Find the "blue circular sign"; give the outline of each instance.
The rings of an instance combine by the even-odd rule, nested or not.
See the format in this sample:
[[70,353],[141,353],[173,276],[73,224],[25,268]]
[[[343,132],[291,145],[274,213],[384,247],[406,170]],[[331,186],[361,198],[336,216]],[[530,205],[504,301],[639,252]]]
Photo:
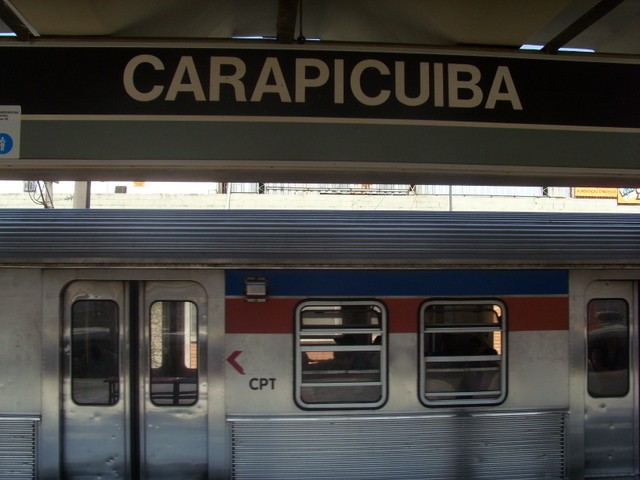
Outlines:
[[0,133],[0,156],[8,154],[13,148],[13,140],[11,136],[9,134],[5,133]]

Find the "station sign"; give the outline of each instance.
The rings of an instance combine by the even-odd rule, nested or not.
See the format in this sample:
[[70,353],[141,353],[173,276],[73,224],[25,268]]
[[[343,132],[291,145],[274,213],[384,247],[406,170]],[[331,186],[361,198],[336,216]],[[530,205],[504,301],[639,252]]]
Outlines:
[[19,158],[20,146],[21,109],[20,106],[3,106],[0,101],[0,158]]
[[[207,170],[218,180],[243,181],[335,181],[387,183],[483,183],[502,179],[511,184],[583,185],[597,178],[613,187],[622,174],[631,182],[640,181],[638,154],[640,147],[640,62],[636,59],[548,55],[536,53],[345,46],[213,44],[203,45],[113,44],[96,42],[78,45],[56,43],[0,46],[0,105],[15,105],[21,109],[21,163],[0,160],[0,176],[23,175],[30,169],[39,171],[67,169],[77,178],[77,162],[87,167],[86,178],[175,179],[178,172],[182,179],[200,179]],[[127,174],[115,171],[113,161],[126,162]],[[160,165],[170,160],[173,170]]]

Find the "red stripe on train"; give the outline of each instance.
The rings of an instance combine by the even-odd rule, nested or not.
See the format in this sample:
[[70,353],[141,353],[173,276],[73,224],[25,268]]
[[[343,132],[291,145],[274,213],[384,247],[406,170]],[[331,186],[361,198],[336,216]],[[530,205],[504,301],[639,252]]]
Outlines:
[[232,298],[228,298],[225,303],[226,313],[226,333],[286,333],[291,334],[294,330],[294,314],[296,305],[302,300],[298,299],[288,299],[270,298],[265,302],[248,302],[244,299]]
[[510,331],[560,330],[568,330],[569,326],[569,301],[567,296],[561,297],[518,297],[506,298],[508,329]]
[[[226,303],[226,333],[260,333],[289,334],[295,332],[294,323],[295,307],[303,299],[279,298],[272,297],[265,302],[248,302],[240,298],[227,298]],[[568,297],[562,297],[509,297],[501,299],[507,306],[508,331],[568,330]],[[420,307],[425,298],[381,298],[388,309],[389,333],[415,333],[418,329],[418,319]]]

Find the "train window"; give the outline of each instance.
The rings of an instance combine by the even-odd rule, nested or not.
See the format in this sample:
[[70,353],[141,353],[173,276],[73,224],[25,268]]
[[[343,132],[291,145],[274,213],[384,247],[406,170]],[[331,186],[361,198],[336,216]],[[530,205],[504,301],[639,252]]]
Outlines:
[[302,408],[374,408],[382,405],[386,400],[386,313],[382,303],[367,301],[355,301],[333,302],[316,301],[301,303],[296,312],[296,401]]
[[197,308],[194,303],[183,301],[159,301],[152,304],[150,310],[150,377],[151,381],[150,394],[151,401],[157,406],[183,406],[196,404],[198,396],[198,352],[197,329]]
[[421,339],[420,344],[420,382],[421,400],[428,406],[486,404],[497,404],[502,402],[506,395],[506,345],[505,341],[506,321],[506,310],[502,303],[494,301],[432,301],[424,304],[421,309],[420,322]]
[[75,302],[72,306],[71,320],[71,394],[74,402],[81,405],[113,405],[118,402],[119,392],[119,343],[118,320],[118,307],[115,302],[103,300],[84,300]]
[[626,396],[629,390],[629,334],[628,305],[626,301],[621,299],[597,299],[589,302],[588,307],[588,332],[587,336],[588,366],[587,384],[589,394],[593,397],[615,397]]

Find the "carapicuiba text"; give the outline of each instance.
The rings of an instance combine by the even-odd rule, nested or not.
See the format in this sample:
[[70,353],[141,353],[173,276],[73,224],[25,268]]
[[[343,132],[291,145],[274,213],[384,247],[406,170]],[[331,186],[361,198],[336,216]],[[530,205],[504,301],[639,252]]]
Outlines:
[[204,69],[202,60],[189,55],[180,56],[178,61],[171,64],[152,54],[142,54],[132,57],[124,68],[123,83],[126,93],[137,102],[173,101],[220,102],[225,101],[258,103],[268,98],[287,104],[304,104],[310,101],[341,105],[348,101],[371,107],[387,104],[420,108],[485,109],[490,110],[500,106],[515,111],[524,109],[508,65],[499,65],[489,68],[467,63],[454,63],[419,61],[398,61],[386,62],[376,59],[368,59],[347,63],[344,59],[335,58],[330,61],[317,58],[296,57],[293,66],[284,67],[278,57],[268,55],[259,63],[249,63],[237,56],[210,56]]

